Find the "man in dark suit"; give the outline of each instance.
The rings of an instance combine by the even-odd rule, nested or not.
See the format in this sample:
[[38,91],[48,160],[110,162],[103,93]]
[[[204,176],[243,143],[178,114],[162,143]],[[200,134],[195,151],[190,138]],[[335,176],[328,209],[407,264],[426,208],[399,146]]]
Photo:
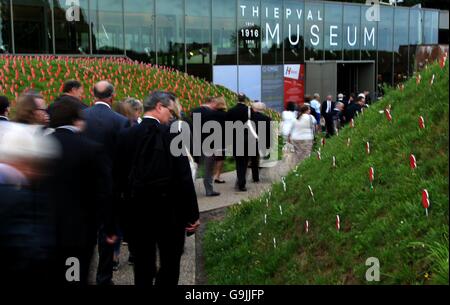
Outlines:
[[346,109],[345,110],[345,122],[348,123],[354,118],[356,114],[361,112],[362,105],[364,102],[364,97],[360,95],[359,95],[355,103],[355,101],[350,102]]
[[[215,158],[211,151],[207,152],[203,151],[203,144],[204,140],[210,136],[210,133],[203,133],[203,127],[207,122],[211,121],[215,121],[215,111],[214,106],[215,102],[213,97],[208,97],[203,105],[191,111],[191,121],[192,141],[194,146],[200,146],[201,152],[200,163],[202,163],[204,167],[204,176],[203,180],[206,193],[206,196],[219,196],[221,193],[214,191],[213,182],[213,178],[215,162]],[[201,130],[194,130],[193,125],[194,119],[200,120],[201,124]],[[201,133],[198,135],[198,131]]]
[[[87,124],[85,134],[88,138],[103,145],[107,154],[106,159],[106,163],[109,174],[108,173],[109,180],[104,182],[108,185],[110,195],[112,195],[112,171],[114,155],[118,135],[121,130],[130,126],[130,121],[125,117],[113,111],[111,107],[114,99],[114,88],[108,81],[100,81],[94,87],[95,105],[84,110],[85,119]],[[97,274],[97,284],[101,285],[106,284],[112,284],[113,270],[114,261],[113,260],[114,247],[108,243],[105,230],[104,225],[100,228],[98,241],[99,245],[99,262]],[[107,211],[106,212],[111,213],[114,211]]]
[[[243,128],[237,128],[233,130],[233,155],[235,159],[236,165],[237,176],[236,189],[243,192],[247,191],[246,184],[246,180],[247,168],[249,160],[249,128],[244,126]],[[244,95],[239,95],[237,105],[230,109],[227,113],[227,121],[231,121],[233,124],[240,123],[245,124],[251,119],[252,111],[250,107],[250,119],[249,116],[249,107],[245,103],[248,98]]]
[[[154,91],[144,102],[144,117],[142,123],[129,129],[123,130],[119,138],[115,171],[114,176],[117,183],[117,193],[115,198],[124,205],[121,209],[125,211],[122,215],[121,223],[129,245],[133,248],[135,285],[146,286],[152,285],[155,278],[155,285],[176,285],[179,279],[180,261],[184,246],[185,234],[193,234],[199,226],[199,213],[196,195],[188,160],[186,156],[175,157],[170,150],[170,143],[175,135],[169,133],[168,125],[175,110],[175,104],[172,95],[166,92]],[[157,272],[156,259],[156,248],[158,248],[160,257],[160,268]]]
[[333,115],[332,113],[335,107],[335,103],[332,99],[332,95],[328,95],[326,101],[323,102],[321,108],[321,115],[323,118],[324,116],[326,129],[327,137],[334,135],[333,120]]
[[258,137],[256,151],[256,156],[250,156],[250,160],[252,172],[252,177],[254,182],[259,183],[259,173],[260,153],[264,153],[270,148],[271,132],[271,119],[266,115],[263,112],[266,108],[265,104],[261,102],[256,102],[251,106],[254,111],[252,114],[252,121],[254,121],[256,125],[256,130]]
[[10,103],[7,97],[5,96],[0,96],[0,121],[9,121],[8,117],[9,113]]
[[[56,269],[57,283],[67,283],[65,278],[66,258],[75,257],[79,259],[81,276],[79,284],[86,285],[90,263],[97,237],[97,233],[101,214],[103,224],[107,223],[112,227],[112,219],[104,219],[105,215],[111,215],[105,211],[110,209],[109,192],[107,183],[108,179],[108,170],[105,163],[106,157],[102,145],[90,140],[81,134],[85,124],[82,115],[82,110],[79,103],[67,97],[63,97],[60,102],[54,106],[51,124],[55,131],[51,136],[60,144],[61,156],[53,164],[53,173],[51,181],[51,192],[54,205],[56,232],[57,265]],[[113,241],[114,236],[111,228],[108,240]]]
[[60,103],[61,99],[68,100],[72,100],[78,103],[82,110],[83,110],[89,107],[88,106],[82,102],[82,100],[84,93],[84,88],[82,84],[77,80],[69,80],[64,83],[63,87],[63,91],[62,95],[55,99],[55,100],[48,108],[48,112],[51,120],[54,105]]

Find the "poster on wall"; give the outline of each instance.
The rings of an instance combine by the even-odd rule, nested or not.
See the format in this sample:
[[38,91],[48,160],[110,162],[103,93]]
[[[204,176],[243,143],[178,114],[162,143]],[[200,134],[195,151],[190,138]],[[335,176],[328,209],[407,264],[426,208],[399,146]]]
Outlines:
[[292,101],[298,104],[304,104],[304,90],[305,68],[305,64],[291,64],[289,65],[284,65],[284,106],[286,107],[288,101]]
[[270,108],[280,112],[284,110],[283,107],[284,81],[283,83],[283,65],[267,65],[262,67],[262,102],[264,102],[268,108]]

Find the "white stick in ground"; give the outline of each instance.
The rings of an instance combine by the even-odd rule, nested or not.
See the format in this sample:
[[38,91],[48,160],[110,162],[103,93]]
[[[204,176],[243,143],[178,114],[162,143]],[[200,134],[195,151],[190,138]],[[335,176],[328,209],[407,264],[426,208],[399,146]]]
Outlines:
[[273,241],[274,248],[277,248],[276,240],[274,236]]
[[283,213],[281,205],[279,205],[280,215],[283,215]]
[[310,185],[308,185],[309,190],[313,200],[315,203],[314,194]]
[[283,177],[282,176],[281,181],[283,185],[284,192],[286,192],[286,186],[285,177]]

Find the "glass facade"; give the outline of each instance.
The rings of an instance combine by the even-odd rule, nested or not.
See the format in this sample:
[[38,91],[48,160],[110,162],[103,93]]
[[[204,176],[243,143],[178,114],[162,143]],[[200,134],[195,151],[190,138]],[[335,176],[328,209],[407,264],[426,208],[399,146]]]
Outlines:
[[[363,4],[302,0],[0,0],[0,53],[25,54],[109,55],[127,56],[136,60],[172,67],[211,81],[216,67],[235,66],[237,81],[243,73],[256,73],[253,68],[241,69],[236,66],[259,66],[260,87],[268,87],[273,76],[280,74],[280,68],[285,64],[301,64],[311,61],[372,61],[376,63],[376,77],[378,84],[396,84],[416,70],[414,58],[416,46],[423,44],[437,44],[439,36],[439,11],[417,8],[381,6],[380,22],[367,18],[369,7]],[[225,68],[216,71],[229,71]]]
[[394,11],[393,7],[386,7],[382,6],[380,10],[380,21],[378,27],[378,57],[377,66],[378,75],[377,77],[378,81],[378,85],[381,87],[383,84],[392,85],[393,77],[393,33],[394,15]]
[[397,7],[396,9],[395,7],[394,22],[394,85],[404,81],[408,78],[408,63],[409,41],[409,9]]
[[325,19],[324,23],[325,27],[325,35],[324,39],[325,49],[325,60],[342,60],[342,51],[343,29],[342,25],[343,15],[343,5],[339,3],[337,4],[325,3]]

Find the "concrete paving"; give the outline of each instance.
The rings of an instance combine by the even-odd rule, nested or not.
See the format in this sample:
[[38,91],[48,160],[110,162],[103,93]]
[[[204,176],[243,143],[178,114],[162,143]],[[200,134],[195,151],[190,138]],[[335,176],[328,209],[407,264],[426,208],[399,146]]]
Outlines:
[[[229,206],[239,203],[240,201],[258,197],[262,193],[269,189],[273,182],[277,182],[290,170],[292,166],[281,162],[277,162],[274,167],[266,168],[262,169],[260,173],[260,183],[253,183],[251,179],[251,170],[249,169],[247,177],[247,192],[239,192],[235,191],[234,187],[236,179],[236,171],[222,174],[221,178],[227,182],[224,184],[215,184],[214,189],[222,194],[216,197],[206,197],[202,179],[196,179],[195,184],[197,193],[200,212],[204,212]],[[179,285],[195,285],[196,271],[196,265],[195,261],[196,257],[195,240],[196,234],[187,238],[185,244],[185,250],[181,260],[181,267]],[[128,249],[126,245],[122,245],[119,270],[115,272],[113,280],[116,285],[133,285],[134,281],[133,276],[133,270],[132,266],[128,264]],[[93,285],[95,282],[95,273],[98,262],[98,255],[96,251],[91,267],[90,281]]]

